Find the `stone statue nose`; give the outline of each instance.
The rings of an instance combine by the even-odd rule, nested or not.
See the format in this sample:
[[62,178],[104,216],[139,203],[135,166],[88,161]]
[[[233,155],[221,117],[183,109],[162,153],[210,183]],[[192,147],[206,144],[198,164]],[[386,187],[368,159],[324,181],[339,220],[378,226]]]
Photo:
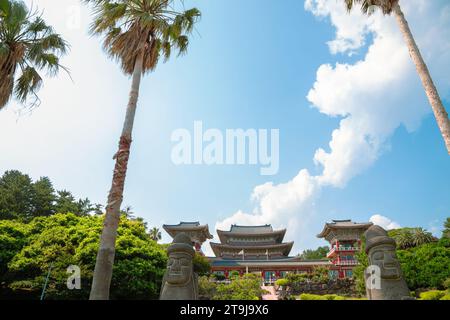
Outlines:
[[387,255],[385,255],[385,264],[388,265],[393,265],[395,264],[395,260],[393,256],[389,254]]
[[175,260],[173,264],[172,268],[179,269],[180,269],[181,265],[179,261],[177,260]]

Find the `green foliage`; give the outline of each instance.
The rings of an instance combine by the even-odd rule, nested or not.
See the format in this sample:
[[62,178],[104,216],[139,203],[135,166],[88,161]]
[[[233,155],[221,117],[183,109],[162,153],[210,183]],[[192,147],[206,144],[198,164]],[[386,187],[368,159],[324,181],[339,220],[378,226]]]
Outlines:
[[288,273],[285,277],[291,287],[293,285],[296,283],[303,283],[307,281],[311,277],[309,274],[305,273],[298,273],[300,274],[292,273]]
[[152,240],[153,240],[157,242],[162,239],[162,235],[159,229],[155,227],[150,230],[149,234]]
[[228,284],[218,284],[216,289],[216,293],[213,298],[213,300],[259,300],[265,292],[261,288],[261,284],[260,277],[256,275],[252,274],[245,274],[242,278],[238,278],[232,281]]
[[[450,239],[444,237],[438,241],[434,241],[416,246],[408,247],[407,249],[397,250],[397,255],[406,281],[410,290],[414,290],[422,288],[444,288],[446,279],[450,277],[450,244]],[[362,250],[356,256],[360,264],[354,268],[354,276],[356,280],[356,289],[359,294],[365,295],[365,286],[364,271],[368,266],[368,259],[365,250],[365,239],[362,239]],[[389,235],[395,238],[413,236],[415,230],[423,230],[420,228],[403,228],[389,231]]]
[[9,0],[0,0],[0,69],[2,73],[0,80],[0,110],[6,105],[13,95],[20,102],[29,104],[30,108],[40,104],[37,93],[43,84],[43,77],[38,73],[45,70],[48,76],[55,76],[62,67],[59,63],[59,58],[66,53],[68,46],[61,36],[54,32],[53,28],[45,23],[36,8],[30,11],[23,1]]
[[450,294],[448,294],[444,295],[444,296],[439,299],[441,300],[450,300]]
[[146,1],[139,1],[85,0],[94,6],[94,21],[91,26],[92,34],[104,36],[103,45],[108,55],[121,63],[122,70],[127,74],[132,74],[139,54],[143,48],[143,73],[154,70],[160,59],[168,60],[175,51],[180,55],[185,54],[189,43],[189,36],[201,15],[199,10],[195,8],[184,10],[183,3],[179,11],[175,1],[157,0],[151,1],[151,5]]
[[420,295],[420,300],[439,300],[445,296],[446,294],[446,292],[445,291],[435,290],[430,290],[432,291],[422,292]]
[[307,249],[309,250],[304,250],[300,256],[302,259],[307,260],[325,260],[328,258],[326,257],[330,249],[328,246],[322,246],[324,247],[320,247],[315,250]]
[[309,294],[305,293],[300,295],[300,300],[346,300],[346,298],[342,296],[340,296],[333,294],[321,295]]
[[27,240],[28,227],[20,222],[8,220],[0,220],[0,283],[6,280],[5,277],[8,270],[8,264],[13,258],[17,254],[21,251],[22,247],[26,244]]
[[213,273],[211,276],[217,281],[222,281],[226,279],[225,275],[221,274]]
[[11,219],[18,218],[29,219],[34,213],[34,208],[33,199],[36,199],[32,181],[30,177],[18,171],[6,171],[0,179],[0,219]]
[[[73,214],[57,214],[49,217],[37,217],[27,224],[16,221],[0,221],[0,240],[2,263],[3,268],[6,262],[7,270],[2,276],[4,283],[1,289],[12,291],[13,295],[25,295],[34,299],[38,298],[48,271],[51,266],[51,274],[45,299],[88,299],[103,220],[98,216],[77,216]],[[111,292],[112,299],[149,299],[158,297],[161,280],[166,267],[167,257],[164,249],[149,238],[144,225],[140,222],[122,218],[119,225]],[[70,265],[80,266],[81,272],[81,290],[68,290],[66,284],[68,276],[67,269]]]
[[275,284],[278,286],[288,286],[290,282],[288,279],[279,279],[277,280],[276,280]]
[[353,277],[355,280],[355,287],[356,293],[360,295],[365,295],[366,293],[365,280],[364,274],[369,264],[368,257],[365,251],[365,239],[363,235],[361,238],[361,250],[355,254],[356,259],[357,259],[359,264],[354,268],[353,269]]
[[324,283],[328,281],[329,279],[329,269],[325,267],[321,266],[314,268],[311,278],[312,281],[318,283]]
[[200,276],[208,275],[209,274],[211,269],[211,265],[208,259],[204,256],[198,253],[196,253],[194,258],[193,260],[194,272],[195,272]]
[[433,242],[435,239],[431,233],[426,231],[422,228],[399,228],[401,229],[390,230],[387,234],[391,237],[396,241],[398,249],[406,249],[416,247],[428,243]]
[[6,171],[0,178],[0,220],[9,219],[19,219],[25,221],[29,221],[35,217],[48,216],[58,213],[73,213],[79,215],[86,215],[92,212],[99,213],[101,205],[94,205],[87,199],[76,200],[74,196],[68,191],[64,190],[56,192],[49,178],[43,177],[34,182],[29,176],[16,170]]
[[200,276],[198,280],[199,290],[199,296],[204,299],[210,300],[216,295],[217,289],[217,285],[215,281],[216,280],[214,276],[209,277],[207,276]]
[[450,290],[450,278],[447,278],[443,283],[443,287],[448,290]]
[[447,218],[445,223],[444,224],[444,228],[443,232],[442,237],[446,238],[450,238],[450,217],[448,218]]
[[450,277],[450,246],[444,241],[440,241],[422,245],[421,247],[412,248],[405,250],[398,250],[397,253],[405,278],[410,289],[415,290],[419,288],[443,288],[444,282],[446,279]]

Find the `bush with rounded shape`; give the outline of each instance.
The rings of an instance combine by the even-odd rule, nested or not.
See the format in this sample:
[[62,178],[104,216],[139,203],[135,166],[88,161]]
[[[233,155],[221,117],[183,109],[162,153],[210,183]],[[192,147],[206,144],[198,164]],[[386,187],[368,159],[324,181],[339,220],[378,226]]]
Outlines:
[[275,284],[278,286],[288,286],[289,284],[289,280],[287,279],[280,279],[276,280]]
[[420,300],[439,300],[446,295],[446,293],[445,291],[435,290],[430,290],[432,291],[422,292],[420,295]]

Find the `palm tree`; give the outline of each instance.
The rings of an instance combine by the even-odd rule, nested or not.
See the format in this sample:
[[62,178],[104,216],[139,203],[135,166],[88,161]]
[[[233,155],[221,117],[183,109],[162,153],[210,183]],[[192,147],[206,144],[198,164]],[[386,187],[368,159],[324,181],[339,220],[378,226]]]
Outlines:
[[414,241],[413,234],[410,228],[404,228],[399,230],[393,238],[395,239],[397,246],[398,249],[405,249],[410,248],[414,246]]
[[446,110],[443,104],[436,88],[434,84],[426,63],[425,63],[402,11],[399,4],[399,0],[344,0],[349,11],[352,9],[355,4],[360,4],[363,12],[367,14],[371,14],[375,8],[380,8],[384,14],[389,14],[394,13],[401,32],[409,50],[410,55],[415,65],[434,113],[437,123],[443,137],[448,152],[450,155],[450,121]]
[[173,49],[177,50],[179,55],[186,53],[188,45],[188,35],[193,29],[195,23],[200,16],[200,12],[195,8],[183,11],[175,11],[173,0],[84,0],[93,5],[94,13],[94,21],[91,27],[91,32],[96,35],[104,36],[103,46],[108,56],[120,62],[123,72],[132,77],[131,89],[122,132],[120,138],[118,151],[114,157],[116,162],[110,191],[106,208],[106,214],[97,257],[90,297],[93,300],[108,300],[115,252],[115,244],[120,216],[120,207],[122,202],[124,186],[132,139],[132,132],[142,75],[155,69],[161,56],[167,61],[170,57]]
[[414,247],[415,247],[428,243],[432,242],[436,240],[434,236],[429,232],[425,230],[422,228],[414,228],[412,231],[412,238]]
[[429,232],[419,227],[417,228],[404,228],[393,231],[390,234],[395,240],[399,249],[406,249],[416,247],[428,243],[432,242],[436,240],[434,236]]
[[67,52],[68,45],[38,14],[36,10],[29,10],[23,2],[12,0],[0,0],[0,111],[6,105],[13,96],[24,105],[32,97],[29,107],[33,107],[39,104],[39,98],[37,94],[43,83],[42,77],[38,71],[45,70],[49,76],[55,76],[62,67],[59,63],[59,58]]
[[162,235],[159,229],[155,227],[151,229],[149,233],[151,239],[157,242],[162,239]]

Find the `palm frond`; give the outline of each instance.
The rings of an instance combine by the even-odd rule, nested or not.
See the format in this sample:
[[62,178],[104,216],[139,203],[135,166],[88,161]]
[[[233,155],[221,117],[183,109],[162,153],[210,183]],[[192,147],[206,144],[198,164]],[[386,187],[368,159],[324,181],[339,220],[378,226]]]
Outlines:
[[174,10],[175,0],[84,0],[93,6],[94,20],[90,27],[91,34],[103,36],[103,47],[106,53],[113,59],[119,62],[124,73],[132,74],[135,67],[135,63],[140,52],[144,49],[143,73],[154,71],[161,57],[168,61],[175,47],[179,55],[184,54],[188,47],[188,38],[200,16],[200,12],[197,8],[181,11]]
[[51,26],[47,25],[40,15],[37,10],[29,10],[23,2],[14,0],[0,0],[0,7],[2,14],[0,22],[0,69],[1,73],[0,82],[0,109],[6,105],[13,95],[22,103],[27,104],[27,97],[31,98],[30,106],[34,107],[39,100],[37,92],[42,85],[42,78],[38,71],[44,71],[50,76],[55,76],[61,68],[68,72],[68,70],[60,65],[60,57],[67,53],[69,46],[61,36],[56,33]]

